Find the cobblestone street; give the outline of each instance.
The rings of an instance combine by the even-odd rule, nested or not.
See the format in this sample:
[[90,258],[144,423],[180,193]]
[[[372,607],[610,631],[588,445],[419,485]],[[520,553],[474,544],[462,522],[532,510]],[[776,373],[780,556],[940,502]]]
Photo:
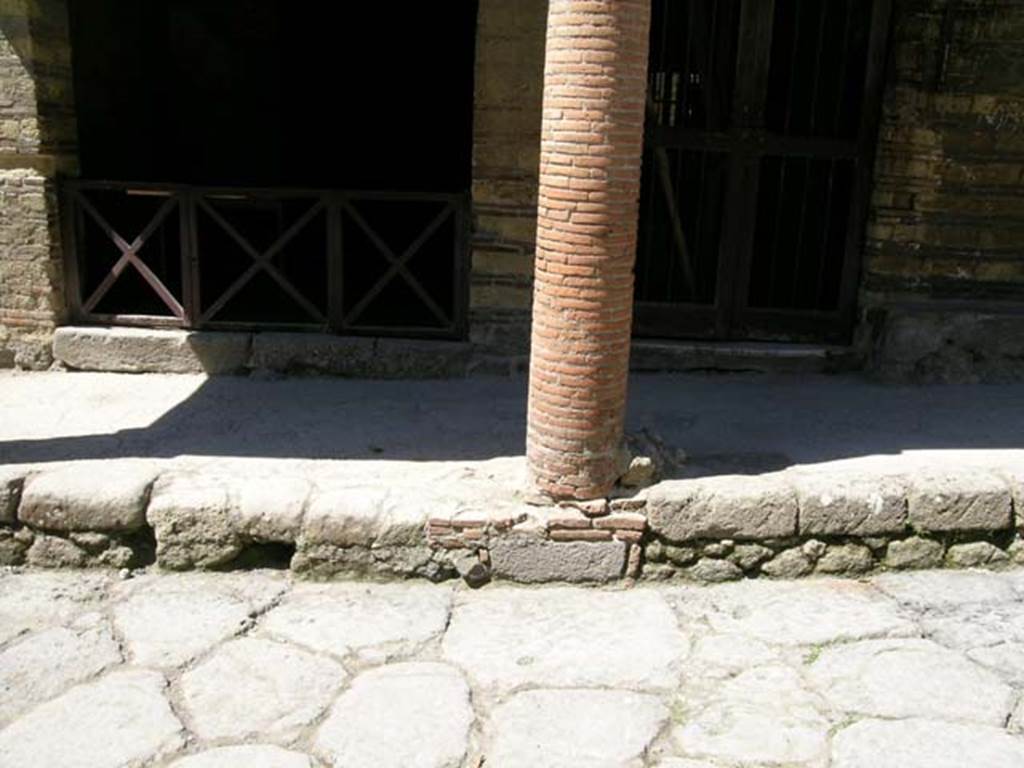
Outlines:
[[479,591],[420,583],[310,583],[271,571],[173,575],[140,572],[127,581],[102,572],[8,572],[0,577],[0,767],[137,766],[284,768],[318,766],[544,768],[732,768],[738,766],[830,766],[834,768],[1020,768],[1024,760],[1024,570],[1008,571],[926,571],[855,580],[760,581],[710,587],[664,585],[617,589],[487,587]]

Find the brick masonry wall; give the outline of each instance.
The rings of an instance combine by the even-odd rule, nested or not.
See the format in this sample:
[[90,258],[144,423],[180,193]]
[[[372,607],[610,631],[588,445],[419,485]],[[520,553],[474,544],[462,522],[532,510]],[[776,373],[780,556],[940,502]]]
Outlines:
[[884,99],[870,218],[867,228],[861,305],[864,312],[863,339],[874,348],[874,366],[896,376],[923,379],[1020,378],[1024,371],[1012,358],[1024,354],[1024,318],[1019,314],[1024,301],[1024,1],[1010,0],[896,0],[889,75]]
[[650,12],[649,0],[550,0],[545,63],[539,199],[528,413],[527,457],[534,486],[553,497],[593,498],[605,495],[622,472],[620,448],[624,419],[631,325]]
[[62,0],[0,0],[0,364],[36,368],[46,367],[51,362],[50,341],[53,329],[63,318],[64,308],[60,231],[54,178],[60,171],[73,171],[76,135],[71,84],[71,61],[66,8]]
[[547,0],[479,0],[475,86],[473,176],[474,225],[470,303],[471,337],[485,359],[490,355],[515,363],[524,362],[528,347],[535,238]]

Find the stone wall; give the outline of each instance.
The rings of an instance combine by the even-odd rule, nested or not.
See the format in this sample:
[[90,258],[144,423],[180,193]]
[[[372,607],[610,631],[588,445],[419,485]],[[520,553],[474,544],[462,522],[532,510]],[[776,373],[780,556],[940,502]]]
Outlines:
[[57,200],[53,180],[59,172],[74,170],[76,135],[71,87],[71,64],[66,9],[63,0],[0,0],[0,366],[15,364],[31,368],[46,367],[50,362],[50,339],[53,329],[63,319],[64,297]]
[[485,354],[522,363],[528,349],[535,234],[547,0],[481,0],[478,20],[474,123],[473,188],[474,226],[470,299],[470,337]]
[[896,0],[889,74],[884,100],[862,286],[863,342],[873,348],[875,366],[885,375],[916,380],[1024,378],[1024,45],[1024,3],[1019,0]]

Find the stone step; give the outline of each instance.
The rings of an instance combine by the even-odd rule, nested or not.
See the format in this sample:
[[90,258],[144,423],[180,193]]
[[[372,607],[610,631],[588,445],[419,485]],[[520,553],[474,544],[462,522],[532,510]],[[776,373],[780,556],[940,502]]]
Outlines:
[[858,462],[753,475],[725,475],[663,481],[647,489],[607,500],[539,506],[523,498],[523,459],[513,458],[462,464],[439,462],[309,462],[226,460],[190,463],[135,459],[114,459],[0,467],[0,565],[136,567],[154,561],[165,569],[228,569],[273,563],[313,577],[356,576],[443,579],[462,575],[475,584],[493,577],[529,583],[553,581],[599,582],[641,577],[722,581],[754,576],[795,577],[812,573],[859,574],[881,568],[997,566],[1024,561],[1024,544],[1018,532],[1024,517],[1024,467],[928,463]]
[[632,343],[630,365],[634,372],[680,372],[703,371],[781,373],[829,373],[858,369],[861,363],[853,347],[769,342],[718,342],[636,339]]

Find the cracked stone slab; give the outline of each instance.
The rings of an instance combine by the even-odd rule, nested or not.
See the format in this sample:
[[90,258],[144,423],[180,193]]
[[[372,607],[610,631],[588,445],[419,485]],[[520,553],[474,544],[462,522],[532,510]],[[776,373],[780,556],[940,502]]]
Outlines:
[[780,653],[763,642],[746,636],[735,635],[712,634],[700,638],[694,645],[691,653],[687,656],[686,667],[700,670],[700,676],[723,677],[730,677],[753,666],[760,666],[780,661]]
[[1010,602],[1019,599],[1011,574],[1000,574],[984,571],[919,571],[894,574],[883,574],[874,578],[873,583],[880,589],[900,602],[919,610],[944,610],[966,605],[977,606],[984,604]]
[[921,624],[926,635],[940,644],[956,649],[973,649],[1010,642],[1024,643],[1024,600],[1007,603],[975,606],[970,605],[945,613],[928,613],[922,619]]
[[97,614],[79,620],[77,628],[57,627],[31,634],[0,652],[0,727],[21,712],[50,699],[76,684],[84,681],[121,662],[121,654],[110,630]]
[[233,579],[219,574],[176,574],[172,576],[132,585],[129,596],[112,607],[114,621],[132,661],[143,666],[171,668],[180,666],[246,628],[252,620],[253,615],[284,589],[285,585],[280,579],[270,579],[260,600],[255,583],[268,577],[256,574],[247,574],[252,582],[248,591],[256,600],[246,599],[232,590]]
[[282,603],[264,616],[260,624],[261,631],[320,652],[343,656],[354,652],[365,658],[381,659],[411,653],[424,643],[441,634],[448,623],[452,594],[448,587],[425,584],[304,584],[295,586]]
[[487,732],[486,765],[490,768],[641,768],[643,754],[668,719],[668,709],[654,696],[624,691],[566,689],[562,690],[535,690],[516,694],[495,709]]
[[19,521],[40,529],[66,532],[77,531],[133,531],[146,524],[146,505],[157,471],[155,464],[126,460],[105,460],[93,462],[77,462],[38,472],[25,481],[18,512]]
[[677,724],[671,735],[676,751],[688,757],[721,760],[746,764],[772,764],[823,763],[827,755],[829,722],[821,713],[822,700],[804,689],[801,678],[795,670],[784,666],[772,665],[747,670],[727,681],[714,691],[709,702],[690,701],[684,688],[678,700]]
[[1011,492],[1008,483],[996,473],[976,468],[922,472],[911,477],[908,495],[908,518],[911,525],[918,530],[942,532],[957,531],[986,531],[1007,529],[1011,526],[1012,516]]
[[657,484],[648,490],[646,511],[650,530],[672,541],[714,538],[749,539],[784,538],[797,533],[797,499],[787,477],[778,473],[766,475],[742,476],[720,476],[699,479],[668,481]]
[[332,708],[315,737],[315,751],[330,764],[352,768],[459,768],[468,749],[469,733],[474,720],[469,687],[458,670],[446,664],[430,663],[405,663],[383,666],[360,675]]
[[653,591],[605,592],[571,588],[555,588],[536,591],[511,588],[498,588],[466,595],[454,608],[450,625],[442,641],[442,656],[467,671],[474,682],[506,692],[526,684],[568,687],[609,686],[647,691],[674,687],[680,662],[688,643],[679,628],[676,617],[663,598]]
[[97,572],[92,573],[51,571],[14,574],[0,580],[0,643],[5,642],[26,631],[69,622],[77,615],[89,611],[101,602],[111,581],[109,574]]
[[848,471],[842,472],[822,472],[794,473],[793,482],[799,504],[799,528],[801,534],[816,536],[838,535],[859,536],[875,536],[902,533],[907,526],[906,495],[906,482],[899,477]]
[[287,750],[276,745],[251,745],[220,747],[178,759],[170,764],[169,768],[315,768],[309,756],[301,753]]
[[831,768],[963,768],[968,765],[988,768],[1018,768],[1024,764],[1024,739],[1013,736],[999,728],[915,719],[897,721],[867,720],[856,723],[838,732],[833,739]]
[[894,601],[865,584],[842,579],[823,578],[806,581],[785,582],[751,581],[711,588],[707,596],[706,618],[714,631],[753,637],[772,645],[794,646],[813,645],[878,637],[911,636],[918,634],[917,626],[908,618]]
[[347,676],[340,664],[286,644],[258,638],[243,638],[226,643],[198,665],[184,674],[179,683],[181,696],[193,731],[202,739],[242,739],[255,736],[272,741],[288,741],[326,709]]
[[1011,685],[1024,689],[1024,642],[1008,642],[986,647],[971,649],[966,654],[971,660],[987,668]]
[[824,651],[808,672],[808,680],[829,702],[834,709],[846,713],[888,718],[921,718],[967,722],[998,726],[1005,723],[1015,700],[1014,691],[991,672],[961,655],[928,640],[905,639],[901,640],[878,640],[844,645]]
[[148,764],[176,752],[184,742],[182,725],[173,713],[165,696],[166,680],[157,672],[141,670],[113,672],[95,682],[79,685],[61,696],[37,707],[0,732],[0,766],[46,766],[50,768],[118,768]]

